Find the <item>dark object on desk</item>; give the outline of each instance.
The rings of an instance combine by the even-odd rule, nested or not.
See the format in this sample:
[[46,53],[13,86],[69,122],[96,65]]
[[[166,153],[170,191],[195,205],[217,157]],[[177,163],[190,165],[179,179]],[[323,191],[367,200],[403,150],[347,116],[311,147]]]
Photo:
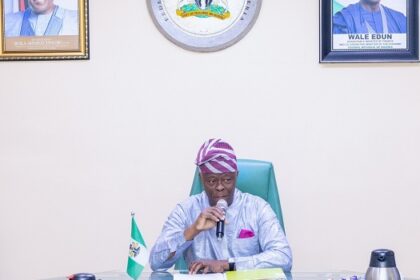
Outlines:
[[368,270],[367,269],[365,280],[400,280],[400,275],[396,265],[394,253],[392,250],[383,249],[380,249],[372,251],[370,260],[370,264]]
[[165,272],[152,272],[149,279],[152,280],[173,280],[174,278],[174,277],[171,273]]
[[78,273],[73,275],[72,275],[67,278],[70,280],[96,280],[95,275],[87,273]]

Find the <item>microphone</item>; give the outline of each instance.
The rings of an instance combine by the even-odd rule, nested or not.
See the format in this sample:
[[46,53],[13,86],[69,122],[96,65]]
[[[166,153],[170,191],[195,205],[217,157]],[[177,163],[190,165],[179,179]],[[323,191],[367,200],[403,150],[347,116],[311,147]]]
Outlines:
[[[223,238],[224,234],[224,220],[219,220],[216,225],[216,236],[219,241]],[[216,207],[217,207],[223,211],[224,215],[226,214],[226,211],[228,207],[227,201],[223,199],[219,199],[216,205]]]

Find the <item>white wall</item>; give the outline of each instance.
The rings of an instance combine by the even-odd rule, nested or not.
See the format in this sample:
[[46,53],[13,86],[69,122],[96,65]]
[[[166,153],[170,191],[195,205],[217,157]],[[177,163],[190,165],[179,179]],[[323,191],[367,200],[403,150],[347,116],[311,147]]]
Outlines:
[[193,161],[200,144],[209,137],[223,137],[235,147],[239,157],[270,160],[275,164],[288,237],[294,253],[294,269],[298,271],[347,270],[364,271],[368,265],[370,251],[381,246],[396,250],[397,264],[404,275],[419,278],[420,240],[419,204],[420,188],[420,66],[416,64],[384,64],[318,65],[318,1],[264,1],[260,17],[250,34],[233,47],[217,53],[201,54],[184,51],[166,40],[156,29],[147,12],[145,1],[127,0],[123,3],[131,9],[119,10],[115,1],[92,1],[90,2],[91,61],[24,62],[0,63],[0,279],[35,279],[86,271],[125,270],[130,227],[130,210],[134,209],[146,242],[152,246],[169,211],[188,194],[194,169]]

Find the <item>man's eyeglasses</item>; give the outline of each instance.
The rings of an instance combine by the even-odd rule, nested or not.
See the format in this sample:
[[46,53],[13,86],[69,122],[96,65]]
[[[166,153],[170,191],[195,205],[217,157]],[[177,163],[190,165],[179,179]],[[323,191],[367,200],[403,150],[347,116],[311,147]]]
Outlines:
[[219,186],[220,184],[224,186],[225,187],[231,187],[235,182],[236,175],[234,174],[225,174],[217,175],[211,174],[213,175],[203,175],[203,183],[208,187],[214,188],[215,187]]

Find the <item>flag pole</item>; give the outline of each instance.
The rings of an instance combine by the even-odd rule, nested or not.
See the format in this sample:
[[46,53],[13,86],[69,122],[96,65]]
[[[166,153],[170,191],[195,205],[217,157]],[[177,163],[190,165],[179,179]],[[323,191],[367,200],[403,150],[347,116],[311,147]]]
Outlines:
[[137,280],[140,276],[145,266],[146,266],[149,255],[143,238],[137,226],[135,219],[135,213],[131,209],[131,240],[129,248],[128,260],[127,264],[127,268],[126,272],[132,279]]

